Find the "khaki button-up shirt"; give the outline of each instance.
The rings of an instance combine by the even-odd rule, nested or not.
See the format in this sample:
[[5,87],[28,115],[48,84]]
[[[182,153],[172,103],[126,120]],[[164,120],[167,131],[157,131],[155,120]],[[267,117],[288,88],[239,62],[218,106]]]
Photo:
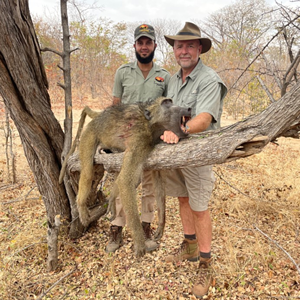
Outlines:
[[122,103],[129,104],[139,102],[144,102],[149,100],[153,100],[161,96],[166,96],[167,94],[168,84],[171,76],[166,70],[153,63],[153,66],[148,75],[146,79],[144,77],[140,69],[137,64],[137,60],[135,62],[126,64],[121,66],[116,72],[113,90],[113,96],[120,98]]

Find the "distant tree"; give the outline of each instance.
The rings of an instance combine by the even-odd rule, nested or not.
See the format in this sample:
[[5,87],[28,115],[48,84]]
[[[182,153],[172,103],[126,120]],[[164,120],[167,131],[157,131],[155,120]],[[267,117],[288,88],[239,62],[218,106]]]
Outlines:
[[215,68],[224,80],[229,88],[229,92],[225,104],[226,110],[236,118],[240,116],[244,117],[252,113],[256,113],[266,108],[272,102],[284,95],[286,89],[296,78],[297,69],[300,59],[296,49],[292,51],[292,46],[296,44],[299,34],[297,8],[291,9],[280,7],[271,7],[263,0],[250,0],[244,1],[238,0],[232,4],[210,15],[207,20],[201,22],[203,32],[213,40],[213,50],[208,56],[210,65]]
[[[114,23],[105,19],[98,19],[94,22],[87,22],[81,23],[72,21],[71,28],[73,44],[81,50],[72,56],[72,61],[74,66],[73,71],[73,83],[76,93],[80,97],[84,94],[90,94],[93,99],[97,98],[101,101],[103,106],[107,106],[110,102],[112,95],[112,89],[115,71],[122,64],[126,62],[126,51],[127,47],[124,33],[126,30],[126,25],[123,23]],[[101,103],[98,104],[100,108]]]

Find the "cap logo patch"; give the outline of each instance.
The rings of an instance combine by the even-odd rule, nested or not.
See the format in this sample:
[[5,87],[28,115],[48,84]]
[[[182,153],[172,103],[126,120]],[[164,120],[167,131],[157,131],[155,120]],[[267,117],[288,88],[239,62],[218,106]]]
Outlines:
[[148,25],[144,24],[140,26],[140,31],[145,32],[149,32],[149,30]]

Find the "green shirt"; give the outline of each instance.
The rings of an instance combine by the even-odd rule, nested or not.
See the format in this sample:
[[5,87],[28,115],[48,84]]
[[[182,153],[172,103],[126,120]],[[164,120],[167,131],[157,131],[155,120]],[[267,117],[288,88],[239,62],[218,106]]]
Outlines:
[[207,130],[216,129],[220,127],[220,122],[223,106],[223,100],[227,93],[227,88],[218,75],[214,70],[204,65],[200,58],[198,63],[194,69],[186,78],[185,82],[182,84],[181,69],[170,79],[168,91],[168,97],[172,98],[174,103],[179,106],[188,107],[192,108],[192,117],[194,117],[200,113],[205,112],[209,113],[213,118],[212,122]]
[[170,74],[164,69],[153,63],[153,66],[148,75],[146,79],[144,77],[140,69],[137,64],[137,60],[135,62],[126,64],[121,66],[117,71],[115,75],[114,85],[113,90],[113,96],[120,98],[122,103],[126,103],[144,102],[148,100],[153,100],[161,96],[166,96],[167,94],[168,85],[170,78]]

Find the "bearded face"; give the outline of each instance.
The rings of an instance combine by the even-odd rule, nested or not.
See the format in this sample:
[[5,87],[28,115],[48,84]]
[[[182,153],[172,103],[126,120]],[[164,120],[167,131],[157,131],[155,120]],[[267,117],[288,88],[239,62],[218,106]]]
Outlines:
[[155,41],[152,40],[152,39],[143,36],[137,40],[134,46],[135,47],[135,51],[136,57],[139,62],[143,64],[147,64],[151,62],[153,60],[156,47]]

